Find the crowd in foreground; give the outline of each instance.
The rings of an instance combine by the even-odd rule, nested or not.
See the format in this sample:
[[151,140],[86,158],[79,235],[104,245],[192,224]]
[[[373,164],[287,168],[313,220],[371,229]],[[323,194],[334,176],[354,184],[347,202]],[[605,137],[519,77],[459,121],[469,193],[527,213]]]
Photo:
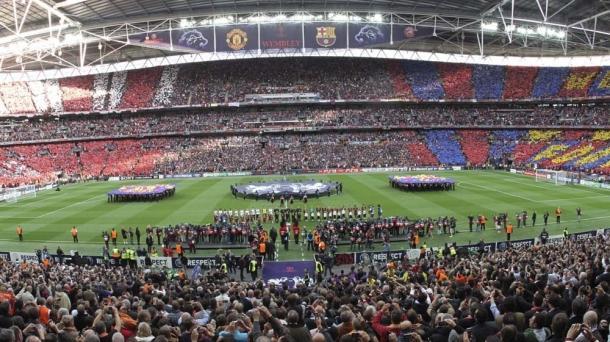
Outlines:
[[[12,264],[4,259],[0,265],[2,294],[7,297],[14,293],[17,300],[0,302],[0,342],[73,341],[99,342],[148,341],[228,341],[279,342],[425,341],[505,341],[557,342],[570,341],[607,341],[610,306],[610,267],[607,236],[600,236],[579,241],[567,240],[562,245],[543,245],[534,249],[509,249],[503,252],[456,257],[451,255],[422,257],[419,261],[395,260],[386,265],[361,265],[326,276],[310,277],[305,271],[303,280],[290,289],[286,283],[266,283],[262,280],[246,283],[220,276],[213,270],[191,280],[182,273],[173,279],[168,278],[168,271],[125,267],[107,268],[96,266],[41,265],[36,263]],[[315,274],[322,272],[323,264],[316,264]]]

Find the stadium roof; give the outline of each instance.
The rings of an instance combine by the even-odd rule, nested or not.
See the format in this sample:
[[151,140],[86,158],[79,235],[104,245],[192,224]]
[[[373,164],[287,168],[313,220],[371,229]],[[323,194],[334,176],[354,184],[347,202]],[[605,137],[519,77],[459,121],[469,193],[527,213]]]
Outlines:
[[[281,22],[299,23],[340,21],[382,23],[427,28],[431,33],[402,43],[374,45],[369,48],[411,52],[431,52],[451,61],[451,56],[504,57],[573,57],[610,55],[610,0],[338,0],[62,0],[0,0],[0,59],[0,72],[5,73],[38,70],[74,70],[102,65],[126,65],[130,62],[154,59],[158,60],[178,55],[192,55],[194,51],[184,51],[170,47],[148,46],[128,42],[130,35],[156,32],[195,26],[224,26],[245,23],[260,25]],[[211,52],[218,59],[239,57]]]

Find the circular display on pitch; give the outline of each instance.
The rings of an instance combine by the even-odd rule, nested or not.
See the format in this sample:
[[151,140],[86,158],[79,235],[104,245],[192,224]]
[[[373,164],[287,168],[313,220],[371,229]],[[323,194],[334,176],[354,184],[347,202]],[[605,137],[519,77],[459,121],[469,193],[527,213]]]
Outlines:
[[340,184],[336,182],[324,182],[312,180],[299,182],[295,181],[284,180],[280,181],[255,182],[237,185],[235,187],[240,194],[265,196],[269,194],[285,196],[301,196],[305,194],[310,195],[321,194],[336,191],[336,189]]

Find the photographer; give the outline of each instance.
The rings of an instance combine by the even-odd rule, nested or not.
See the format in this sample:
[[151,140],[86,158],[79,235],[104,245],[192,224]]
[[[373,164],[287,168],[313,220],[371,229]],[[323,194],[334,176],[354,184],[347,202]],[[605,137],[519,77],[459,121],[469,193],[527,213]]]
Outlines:
[[412,325],[410,321],[405,321],[400,323],[400,333],[401,334],[397,335],[393,332],[389,334],[389,342],[422,342],[423,340],[421,336],[417,333],[412,330]]
[[[112,336],[117,333],[121,330],[122,322],[118,310],[115,306],[109,304],[109,300],[104,300],[102,304],[103,306],[102,308],[97,310],[95,318],[93,324],[93,328],[100,340],[100,342],[112,342]],[[107,327],[104,321],[105,316],[110,316],[114,321],[114,325],[109,327],[111,331],[108,331]]]
[[[403,313],[400,308],[399,304],[394,303],[392,304],[385,304],[375,317],[372,324],[373,328],[380,338],[380,342],[389,342],[388,335],[391,331],[395,334],[400,334],[400,323],[407,320],[406,316]],[[382,325],[381,322],[382,317],[389,312],[390,314],[390,321],[392,323],[388,326]]]
[[[195,320],[190,316],[183,321],[183,331],[180,337],[179,342],[211,342],[212,340],[205,336],[209,336],[209,332],[206,327],[202,326],[196,324]],[[230,332],[232,334],[235,330],[235,325],[234,321],[232,327],[226,326],[227,330],[219,332],[221,333],[225,332],[225,334]]]

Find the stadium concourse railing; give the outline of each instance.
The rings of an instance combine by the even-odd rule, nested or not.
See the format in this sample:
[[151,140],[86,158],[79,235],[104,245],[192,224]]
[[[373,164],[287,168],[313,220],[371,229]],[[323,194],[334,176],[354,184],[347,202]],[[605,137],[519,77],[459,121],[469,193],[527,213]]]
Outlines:
[[[397,250],[368,252],[340,253],[335,255],[335,265],[342,265],[365,264],[375,263],[384,264],[392,260],[404,260],[405,257],[412,261],[417,260],[420,256],[420,249],[401,249]],[[151,258],[152,263],[152,267],[161,268],[165,267],[169,269],[176,268],[189,268],[210,269],[220,267],[220,265],[216,265],[214,257],[188,257],[185,265],[180,258],[161,257]],[[34,253],[12,252],[0,252],[0,259],[5,259],[15,263],[30,262],[38,262],[38,256]],[[569,234],[567,239],[581,240],[602,235],[606,235],[610,233],[610,228],[601,229]],[[539,242],[539,238],[531,238],[527,239],[514,240],[510,242],[510,247],[522,249],[533,248]],[[507,241],[492,242],[484,243],[484,247],[486,252],[506,251],[509,247],[509,242]],[[85,259],[89,265],[105,265],[104,259],[100,256],[84,255],[80,257]],[[548,238],[547,244],[559,244],[563,243],[564,239],[563,235],[553,235]],[[470,245],[457,245],[458,250],[465,247],[470,253],[479,253],[479,244],[472,244]],[[427,250],[428,255],[434,256],[438,251],[440,247],[432,247]],[[143,257],[137,257],[138,268],[145,266]],[[50,255],[56,263],[59,259],[57,255]],[[108,261],[110,265],[114,265],[114,258]],[[259,262],[263,262],[261,256]]]

